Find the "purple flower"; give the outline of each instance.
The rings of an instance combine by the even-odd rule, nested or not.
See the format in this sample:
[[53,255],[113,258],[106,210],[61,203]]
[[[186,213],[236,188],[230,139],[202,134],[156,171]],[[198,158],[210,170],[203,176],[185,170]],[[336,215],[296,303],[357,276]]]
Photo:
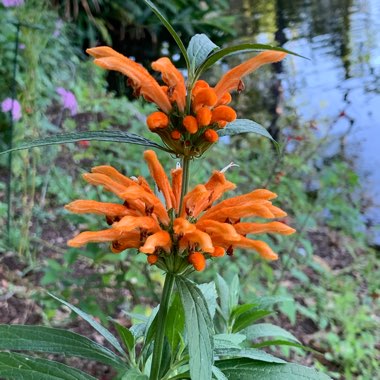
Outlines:
[[77,107],[78,109],[77,101],[75,96],[72,92],[65,89],[61,87],[56,88],[56,92],[60,95],[62,104],[63,103],[64,108],[69,110],[72,117],[73,116],[77,114]]
[[16,100],[10,98],[6,98],[1,104],[1,106],[2,112],[6,113],[7,112],[11,112],[12,116],[13,121],[18,121],[22,116],[21,107],[20,103]]
[[4,7],[16,7],[24,5],[24,0],[2,0],[2,3]]

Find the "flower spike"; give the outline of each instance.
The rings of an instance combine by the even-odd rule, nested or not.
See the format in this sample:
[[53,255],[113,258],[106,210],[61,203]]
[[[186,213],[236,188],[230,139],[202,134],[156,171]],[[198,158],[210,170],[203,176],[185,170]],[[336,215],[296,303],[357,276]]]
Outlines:
[[[93,168],[92,173],[88,173],[83,176],[90,184],[101,185],[123,200],[123,204],[101,202],[89,200],[77,200],[64,207],[73,213],[93,213],[104,216],[111,228],[98,231],[86,231],[79,234],[68,242],[69,246],[80,247],[88,243],[103,242],[111,242],[111,251],[116,253],[133,248],[149,256],[147,260],[150,265],[157,265],[166,270],[174,270],[191,266],[198,271],[205,269],[207,259],[231,255],[235,248],[251,249],[267,260],[274,260],[278,258],[266,242],[246,238],[250,234],[275,233],[283,235],[291,235],[295,230],[283,223],[276,221],[264,223],[258,221],[252,222],[241,221],[242,218],[251,217],[272,218],[281,217],[286,214],[271,202],[277,195],[265,189],[259,189],[246,194],[227,199],[215,204],[226,191],[234,189],[235,185],[227,180],[224,173],[216,170],[205,184],[198,184],[184,196],[181,208],[180,199],[182,180],[182,168],[177,168],[172,171],[171,185],[161,164],[153,151],[148,150],[144,154],[152,176],[165,199],[165,206],[159,199],[144,178],[127,178],[111,166],[100,166]],[[176,260],[183,264],[171,266]],[[179,209],[183,210],[180,216]]]
[[230,92],[234,90],[242,91],[243,85],[242,78],[265,64],[281,61],[287,54],[283,52],[270,50],[263,52],[228,71],[223,76],[213,89],[204,79],[186,83],[181,71],[177,69],[168,57],[162,57],[151,63],[152,69],[162,74],[162,83],[158,83],[144,67],[127,57],[106,46],[101,46],[87,49],[87,53],[95,58],[94,63],[102,68],[120,72],[128,77],[128,84],[132,86],[135,96],[141,96],[147,101],[155,103],[159,109],[148,116],[146,122],[150,131],[159,135],[165,145],[178,156],[199,157],[215,143],[219,140],[218,130],[225,127],[229,123],[234,121],[237,117],[235,110],[228,105],[232,100]]

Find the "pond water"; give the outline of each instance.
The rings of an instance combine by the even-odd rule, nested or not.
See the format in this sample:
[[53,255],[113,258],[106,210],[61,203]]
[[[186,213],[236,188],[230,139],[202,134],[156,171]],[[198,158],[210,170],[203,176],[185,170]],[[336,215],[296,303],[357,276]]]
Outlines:
[[268,43],[274,42],[311,59],[309,60],[290,57],[282,67],[283,85],[285,89],[285,102],[294,106],[301,120],[308,122],[313,119],[319,126],[331,129],[331,133],[341,136],[346,146],[346,156],[353,159],[359,173],[364,191],[374,204],[367,212],[367,217],[371,222],[370,232],[373,240],[380,245],[380,233],[377,229],[380,223],[380,33],[380,0],[242,0],[235,5],[245,14],[241,21],[242,34],[249,35],[255,42]]

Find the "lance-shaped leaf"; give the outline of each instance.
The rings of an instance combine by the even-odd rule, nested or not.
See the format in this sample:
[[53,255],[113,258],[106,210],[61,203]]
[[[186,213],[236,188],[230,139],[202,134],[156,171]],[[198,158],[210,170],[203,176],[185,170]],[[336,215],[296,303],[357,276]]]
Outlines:
[[253,340],[261,338],[276,337],[293,342],[300,343],[298,339],[294,335],[280,327],[269,323],[259,323],[261,324],[256,324],[245,329],[244,332],[246,334],[247,338]]
[[326,380],[331,379],[327,375],[320,373],[313,369],[295,364],[288,363],[286,364],[278,364],[270,363],[244,358],[239,358],[235,359],[229,359],[216,361],[215,364],[224,374],[229,379],[250,380],[254,379],[277,380]]
[[17,325],[0,325],[0,349],[5,350],[9,350],[36,351],[63,354],[66,356],[76,356],[97,361],[118,368],[126,368],[127,364],[118,356],[110,350],[83,336],[69,331],[41,326]]
[[196,77],[198,77],[206,70],[218,61],[223,58],[234,54],[243,53],[259,52],[268,50],[279,51],[304,58],[306,58],[300,55],[286,49],[275,47],[269,45],[259,44],[244,43],[230,47],[224,48],[217,50],[208,57],[201,65],[196,72]]
[[137,145],[147,146],[168,152],[172,152],[171,150],[143,137],[136,134],[123,131],[111,130],[113,131],[90,131],[71,133],[60,134],[30,141],[22,143],[22,144],[6,151],[0,152],[0,155],[3,154],[15,151],[51,145],[70,143],[86,140],[107,141],[112,142],[136,144]]
[[144,0],[144,1],[152,10],[160,20],[162,23],[167,29],[177,44],[183,55],[187,65],[187,69],[190,70],[190,61],[185,47],[182,41],[179,36],[170,23],[164,16],[156,6],[157,5],[153,4],[150,0]]
[[258,134],[267,138],[275,142],[275,141],[270,134],[264,127],[257,123],[251,120],[247,119],[237,119],[230,123],[224,128],[219,130],[218,133],[219,137],[226,136],[231,136],[244,133],[253,133]]
[[185,314],[185,321],[190,361],[190,370],[191,378],[196,379],[211,380],[212,375],[213,353],[213,329],[212,320],[204,297],[197,285],[185,278],[178,276],[176,278],[176,284],[179,291]]
[[77,314],[85,320],[109,342],[116,350],[124,356],[126,355],[123,349],[118,341],[115,336],[111,334],[111,332],[101,325],[94,319],[89,315],[84,312],[75,306],[63,300],[48,292],[49,295],[61,303],[68,307]]
[[96,380],[95,378],[81,371],[63,364],[50,360],[32,357],[15,353],[0,352],[0,378],[6,380],[85,380]]

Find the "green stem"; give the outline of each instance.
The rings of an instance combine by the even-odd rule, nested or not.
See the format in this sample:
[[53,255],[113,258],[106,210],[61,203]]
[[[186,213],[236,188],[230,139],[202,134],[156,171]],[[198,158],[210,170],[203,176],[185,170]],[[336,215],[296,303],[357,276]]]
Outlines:
[[170,303],[170,300],[174,284],[175,276],[173,273],[167,273],[165,280],[160,306],[157,317],[157,327],[154,344],[151,371],[149,379],[152,380],[159,380],[161,362],[162,358],[167,316]]
[[188,191],[189,180],[190,168],[190,158],[186,156],[183,156],[182,161],[182,170],[183,168],[182,181],[181,193],[180,202],[179,215],[181,215],[183,208],[183,201],[184,197]]

